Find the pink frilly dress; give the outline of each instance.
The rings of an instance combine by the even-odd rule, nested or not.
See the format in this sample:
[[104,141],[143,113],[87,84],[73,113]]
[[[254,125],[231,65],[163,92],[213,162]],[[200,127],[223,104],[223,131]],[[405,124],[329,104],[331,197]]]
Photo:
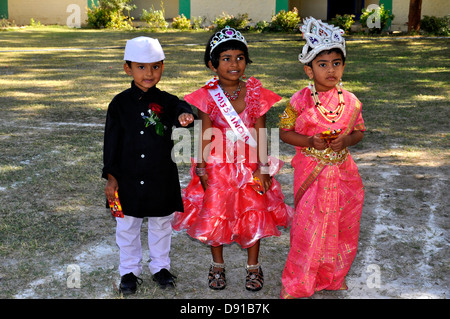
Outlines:
[[[219,129],[213,137],[211,151],[207,161],[208,186],[205,192],[202,187],[199,178],[195,173],[195,161],[190,170],[192,179],[186,188],[182,190],[184,212],[176,212],[173,222],[173,229],[178,230],[186,229],[190,236],[212,246],[218,246],[235,242],[243,248],[249,248],[262,238],[281,235],[279,227],[288,227],[294,213],[294,209],[284,203],[284,199],[279,182],[274,178],[270,189],[264,195],[259,195],[251,186],[253,182],[253,173],[258,167],[257,161],[252,160],[252,148],[240,140],[233,140],[230,136],[230,127],[205,87],[185,96],[185,100],[202,111],[208,114],[213,124],[213,129]],[[273,104],[282,99],[278,95],[262,87],[260,81],[252,77],[246,83],[246,108],[239,115],[242,120],[249,130],[255,126],[256,120],[267,112]],[[272,158],[271,175],[277,172],[283,163]]]

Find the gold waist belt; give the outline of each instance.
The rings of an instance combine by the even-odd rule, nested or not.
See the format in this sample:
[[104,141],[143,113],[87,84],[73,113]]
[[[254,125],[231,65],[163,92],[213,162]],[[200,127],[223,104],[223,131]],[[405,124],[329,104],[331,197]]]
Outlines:
[[327,165],[338,165],[343,163],[346,159],[349,152],[347,148],[344,149],[338,152],[333,151],[330,147],[324,150],[318,150],[312,147],[308,147],[301,150],[304,155],[309,157],[313,157],[315,161],[320,162]]

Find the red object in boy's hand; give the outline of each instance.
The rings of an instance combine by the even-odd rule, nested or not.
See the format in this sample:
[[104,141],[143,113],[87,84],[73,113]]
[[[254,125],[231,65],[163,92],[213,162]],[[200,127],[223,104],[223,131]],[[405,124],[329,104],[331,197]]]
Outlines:
[[118,195],[118,193],[116,190],[115,195],[115,199],[113,200],[108,200],[111,211],[113,217],[117,217],[122,218],[124,217]]

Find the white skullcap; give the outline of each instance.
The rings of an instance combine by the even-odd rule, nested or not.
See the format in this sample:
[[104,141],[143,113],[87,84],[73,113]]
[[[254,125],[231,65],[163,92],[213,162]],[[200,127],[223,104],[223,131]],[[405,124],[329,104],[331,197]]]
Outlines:
[[127,61],[143,63],[152,63],[161,61],[165,59],[165,56],[162,48],[158,40],[148,37],[141,36],[127,41],[125,49],[124,60]]

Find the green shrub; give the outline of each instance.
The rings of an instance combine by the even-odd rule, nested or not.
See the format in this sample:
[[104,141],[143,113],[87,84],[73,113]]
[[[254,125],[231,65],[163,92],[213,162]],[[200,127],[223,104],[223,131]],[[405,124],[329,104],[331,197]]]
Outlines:
[[240,14],[236,17],[235,16],[224,13],[223,14],[215,19],[213,23],[215,24],[215,29],[218,30],[225,28],[226,26],[230,26],[232,28],[239,30],[245,29],[248,25],[249,22],[248,13]]
[[443,17],[429,16],[424,16],[422,20],[421,21],[421,30],[434,35],[445,36],[449,36],[450,34],[450,15],[448,15]]
[[282,10],[272,17],[272,20],[269,27],[269,30],[274,31],[285,31],[289,32],[298,30],[299,25],[301,21],[297,8],[294,7],[292,11],[288,11]]
[[256,31],[264,31],[269,29],[270,27],[270,23],[266,21],[258,21],[253,28]]
[[367,20],[371,15],[375,13],[375,9],[370,11],[366,9],[362,9],[362,14],[360,17],[360,22],[363,27],[369,29],[369,33],[381,33],[381,31],[386,29],[390,20],[391,22],[395,17],[391,12],[391,11],[385,9],[383,4],[379,7],[380,19],[380,28],[369,28],[367,24]]
[[200,16],[198,17],[192,17],[192,29],[196,30],[201,29],[203,24],[206,20],[206,17],[202,17]]
[[1,18],[0,21],[0,30],[5,30],[11,27],[15,27],[16,26],[14,21],[12,21],[12,22],[4,18]]
[[351,28],[355,21],[352,19],[356,16],[347,14],[341,15],[339,15],[339,14],[334,17],[336,18],[331,19],[331,24],[340,28],[346,32],[347,33]]
[[89,8],[87,13],[88,17],[87,21],[88,25],[94,28],[103,28],[124,29],[128,29],[132,28],[132,19],[125,15],[124,11],[129,11],[135,8],[135,6],[128,4],[133,0],[98,0],[98,8],[95,4],[93,0],[92,0],[92,8]]
[[142,21],[146,22],[151,29],[167,29],[169,25],[169,24],[165,19],[165,11],[164,6],[162,1],[161,3],[161,10],[155,10],[153,6],[148,11],[144,9],[143,10],[141,17]]
[[172,27],[172,28],[182,30],[189,30],[191,27],[191,21],[184,16],[184,14],[180,15],[182,16],[175,17],[173,18]]

